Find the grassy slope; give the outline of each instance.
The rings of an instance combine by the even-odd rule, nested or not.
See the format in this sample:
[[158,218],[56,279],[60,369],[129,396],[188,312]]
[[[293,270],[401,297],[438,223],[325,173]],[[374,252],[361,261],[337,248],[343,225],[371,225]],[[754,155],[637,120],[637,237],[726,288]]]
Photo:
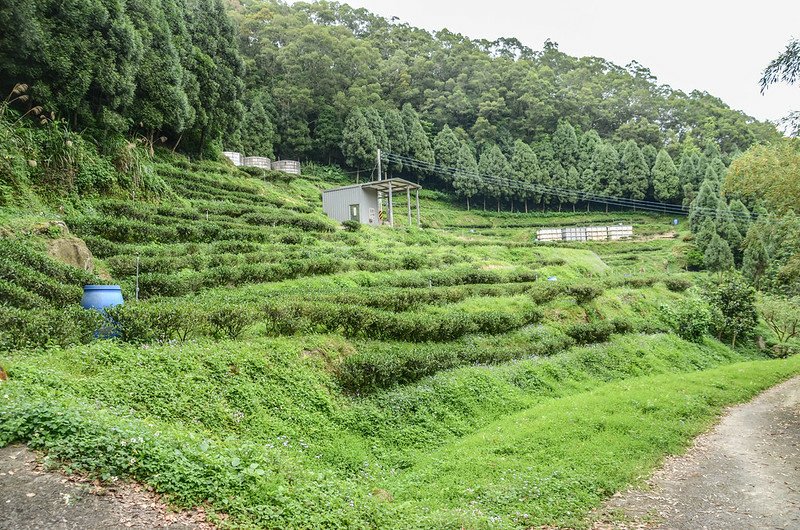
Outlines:
[[[518,271],[558,277],[557,285],[583,283],[614,285],[583,307],[564,294],[541,304],[543,323],[491,334],[470,333],[455,340],[425,344],[342,336],[339,329],[314,334],[313,321],[296,334],[277,337],[259,320],[238,341],[219,341],[200,335],[186,344],[140,345],[106,344],[0,352],[0,363],[12,376],[0,393],[0,444],[21,440],[80,470],[111,476],[130,476],[150,484],[184,506],[209,502],[214,509],[231,514],[228,525],[272,527],[517,527],[543,523],[575,524],[603,497],[646,474],[665,453],[675,451],[712,420],[722,405],[739,401],[800,369],[797,361],[755,361],[710,339],[700,346],[660,333],[660,307],[685,297],[658,284],[626,285],[659,271],[677,272],[676,240],[543,246],[530,243],[534,227],[631,221],[641,235],[669,230],[668,219],[640,214],[598,213],[530,215],[459,210],[434,192],[423,192],[422,211],[427,230],[363,230],[357,233],[331,232],[319,212],[319,189],[343,177],[320,167],[309,178],[265,183],[211,163],[162,165],[158,169],[177,195],[157,205],[136,207],[104,200],[82,201],[68,208],[67,219],[131,296],[131,258],[141,254],[150,293],[177,282],[183,287],[169,303],[211,308],[223,302],[256,307],[266,299],[278,303],[329,300],[356,304],[383,303],[404,292],[451,297],[415,305],[401,311],[433,320],[444,314],[518,313],[530,304],[527,284],[512,277]],[[594,346],[571,348],[564,331],[575,322],[625,320],[634,331]],[[474,270],[512,279],[500,284],[427,288],[428,280],[448,281]],[[342,373],[346,369],[383,371],[384,382],[354,395]],[[4,210],[0,220],[17,234],[43,218]],[[416,285],[417,291],[383,285]],[[629,465],[612,465],[614,454]],[[43,236],[25,239],[41,245]]]

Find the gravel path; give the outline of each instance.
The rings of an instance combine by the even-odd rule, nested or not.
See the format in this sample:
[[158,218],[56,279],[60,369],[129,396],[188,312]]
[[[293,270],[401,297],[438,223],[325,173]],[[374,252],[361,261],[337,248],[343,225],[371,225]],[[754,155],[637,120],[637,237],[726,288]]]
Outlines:
[[750,402],[730,409],[713,430],[697,438],[694,445],[685,455],[668,459],[649,481],[647,490],[631,490],[613,497],[598,513],[594,530],[660,528],[674,530],[729,529],[745,530],[765,529],[800,530],[800,377],[796,377],[763,393]]
[[0,447],[0,530],[88,530],[93,529],[114,530],[167,528],[172,530],[209,529],[214,527],[204,522],[205,515],[200,511],[173,513],[153,495],[134,484],[122,484],[111,487],[103,487],[88,480],[70,479],[61,474],[43,471],[37,463],[36,455],[23,446]]

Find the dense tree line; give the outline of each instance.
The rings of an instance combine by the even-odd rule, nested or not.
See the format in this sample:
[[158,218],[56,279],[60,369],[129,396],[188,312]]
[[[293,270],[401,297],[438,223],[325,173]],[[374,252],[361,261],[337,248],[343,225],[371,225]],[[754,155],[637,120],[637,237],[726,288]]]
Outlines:
[[[632,139],[640,148],[666,149],[676,164],[686,146],[716,144],[726,163],[733,153],[747,149],[753,142],[776,137],[774,125],[759,122],[731,109],[715,97],[703,92],[685,93],[657,83],[652,73],[637,63],[622,67],[596,57],[574,58],[560,51],[554,42],[546,42],[543,49],[536,52],[514,39],[476,40],[445,30],[430,32],[335,2],[295,3],[290,6],[278,0],[240,0],[232,5],[231,14],[238,28],[240,50],[246,64],[247,105],[261,100],[274,129],[263,150],[273,147],[276,155],[351,164],[351,160],[340,149],[345,122],[354,107],[375,108],[383,114],[408,104],[420,114],[421,126],[412,135],[426,134],[430,143],[445,126],[478,153],[495,144],[508,156],[517,140],[535,145],[543,135],[554,135],[560,121],[570,122],[579,137],[592,129],[603,139],[615,142],[618,157],[622,157],[622,143]],[[671,168],[662,155],[658,176],[659,197],[673,198]],[[560,179],[568,179],[571,165],[582,175],[577,163],[567,163]],[[606,164],[614,154],[605,149]],[[242,130],[243,146],[250,132]]]
[[66,2],[54,0],[5,0],[0,6],[0,86],[7,94],[17,82],[31,85],[29,105],[40,105],[75,129],[86,130],[99,141],[115,134],[136,134],[152,147],[161,138],[194,153],[219,151],[223,135],[238,129],[242,117],[243,65],[237,49],[234,27],[226,14],[222,0],[71,0]]
[[[675,188],[675,171],[684,152],[713,144],[726,164],[735,153],[778,134],[771,124],[757,122],[704,92],[684,93],[659,84],[650,72],[637,63],[622,67],[596,57],[571,58],[550,41],[536,52],[515,39],[473,40],[445,29],[433,33],[336,2],[296,3],[290,6],[279,0],[72,0],[68,2],[7,0],[0,5],[0,87],[9,90],[17,81],[31,84],[31,104],[42,105],[78,130],[86,130],[100,140],[116,133],[137,135],[152,145],[161,139],[190,153],[218,151],[222,144],[246,153],[363,166],[373,142],[382,149],[434,163],[437,154],[447,153],[449,166],[456,162],[454,145],[466,143],[479,165],[486,152],[483,167],[568,188],[589,179],[592,190],[672,201],[691,196]],[[492,196],[506,192],[465,180],[464,170],[456,181],[463,196]],[[348,123],[355,108],[360,108],[372,135],[348,136]],[[533,159],[522,152],[512,161],[519,140],[532,148],[543,177],[522,170]],[[647,190],[640,176],[645,164],[651,171]],[[410,169],[395,161],[389,171],[400,173]],[[566,206],[575,203],[567,195],[554,201]],[[505,156],[510,170],[499,161],[498,151]],[[529,202],[541,202],[543,197],[524,197]]]

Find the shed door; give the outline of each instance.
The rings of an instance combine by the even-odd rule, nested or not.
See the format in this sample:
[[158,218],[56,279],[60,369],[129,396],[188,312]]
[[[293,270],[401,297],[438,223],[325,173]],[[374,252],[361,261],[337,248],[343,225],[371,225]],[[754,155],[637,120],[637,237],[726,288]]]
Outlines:
[[349,207],[350,216],[350,220],[356,221],[360,221],[360,205],[358,204],[351,204]]

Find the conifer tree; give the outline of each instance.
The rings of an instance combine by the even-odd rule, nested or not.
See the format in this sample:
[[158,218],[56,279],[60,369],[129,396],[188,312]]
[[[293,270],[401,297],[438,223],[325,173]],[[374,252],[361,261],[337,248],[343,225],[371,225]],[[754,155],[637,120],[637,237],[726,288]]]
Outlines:
[[[390,109],[383,114],[385,128],[388,139],[388,151],[395,155],[405,155],[408,151],[408,139],[402,116],[399,110],[395,109]],[[401,161],[394,157],[388,164],[387,171],[402,171],[403,165]]]
[[269,102],[268,95],[264,92],[260,91],[249,98],[249,106],[246,112],[241,129],[242,148],[247,156],[260,156],[274,158],[274,148],[276,137],[276,131],[267,108]]
[[361,108],[354,108],[347,117],[342,135],[342,140],[341,149],[346,162],[348,165],[355,168],[357,172],[357,180],[360,176],[360,169],[372,166],[376,156],[377,143]]
[[553,135],[552,144],[556,161],[560,162],[564,169],[572,166],[577,165],[580,153],[580,145],[574,129],[568,121],[560,120]]
[[418,179],[428,173],[427,166],[435,164],[435,155],[428,138],[416,112],[410,104],[407,103],[402,106],[402,113],[404,125],[408,139],[408,148],[407,155],[412,158],[421,162],[422,166],[413,168],[416,174]]
[[[584,174],[584,179],[586,186],[585,192],[603,196],[616,197],[621,196],[622,188],[621,175],[619,169],[620,162],[617,150],[610,143],[602,142],[595,145],[595,150],[590,167]],[[608,205],[606,202],[606,211],[608,211]]]
[[769,265],[769,256],[764,241],[761,223],[753,223],[747,233],[743,244],[744,250],[742,264],[742,273],[753,285],[758,290],[761,286],[762,280]]
[[678,198],[680,190],[680,185],[677,168],[675,166],[672,159],[666,150],[662,149],[658,154],[652,170],[652,180],[655,200],[666,202],[673,201]]
[[485,193],[488,197],[496,199],[498,212],[500,209],[500,201],[505,192],[504,180],[511,179],[513,175],[511,167],[503,153],[497,145],[492,145],[484,150],[481,156],[478,164],[479,172],[485,179]]
[[[655,163],[658,154],[658,150],[652,145],[648,144],[642,147],[642,153],[648,167],[648,169],[651,173]],[[652,182],[652,176],[651,179]]]
[[511,160],[511,166],[513,174],[513,178],[523,184],[518,190],[518,197],[524,201],[524,208],[526,213],[528,213],[528,199],[536,195],[530,187],[539,183],[541,169],[537,156],[531,147],[521,140],[516,140]]
[[590,167],[595,148],[596,145],[601,142],[600,135],[594,130],[592,129],[582,134],[579,140],[579,148],[578,161],[575,166],[580,176],[583,175],[586,170]]
[[[376,142],[376,149],[387,150],[389,146],[388,136],[384,124],[383,118],[376,108],[372,107],[367,107],[363,109],[364,118],[366,118],[370,131],[372,132]],[[373,154],[374,159],[378,154]]]
[[684,186],[694,184],[697,178],[696,173],[696,169],[691,153],[685,150],[681,155],[678,167],[678,173],[681,186]]
[[701,253],[704,253],[714,236],[717,235],[717,225],[713,218],[706,218],[703,222],[695,237],[695,245]]
[[479,191],[481,187],[481,181],[478,174],[479,170],[473,153],[469,146],[463,141],[459,148],[455,165],[456,169],[452,184],[455,190],[456,194],[466,199],[467,210],[470,210],[470,198],[476,195]]
[[706,268],[712,272],[722,272],[730,270],[734,267],[734,258],[728,243],[718,235],[714,235],[707,247],[704,253],[704,263]]
[[649,172],[646,161],[640,149],[632,139],[625,143],[622,154],[621,163],[623,190],[625,196],[637,200],[641,200],[645,198],[648,190]]
[[575,207],[578,200],[578,195],[579,175],[575,166],[571,166],[567,173],[567,179],[563,188],[567,190],[565,195],[567,203],[571,204],[573,212],[575,211]]
[[[540,170],[536,183],[541,189],[545,189],[554,186],[553,176],[554,174],[556,161],[551,142],[549,137],[545,137],[533,145],[534,151],[538,159]],[[534,193],[532,197],[535,203],[541,203],[543,210],[546,203],[553,197],[540,191]]]
[[[555,168],[553,175],[553,186],[563,189],[568,185],[569,173],[564,168],[560,161],[556,161]],[[550,195],[549,199],[555,199],[558,203],[558,211],[560,212],[563,204],[568,202],[569,198],[568,194],[560,190],[554,197]]]
[[445,125],[435,138],[433,146],[436,163],[439,168],[439,173],[442,179],[446,182],[450,182],[453,177],[453,172],[455,168],[460,148],[460,142],[448,125]]
[[333,158],[337,156],[342,139],[342,132],[344,124],[334,108],[330,106],[325,106],[320,112],[315,124],[314,131],[314,148],[319,156],[331,163]]
[[740,200],[735,199],[730,202],[729,209],[734,221],[736,224],[740,234],[746,235],[749,230],[751,223],[751,213],[747,208]]
[[706,219],[710,219],[714,220],[721,203],[721,199],[718,191],[711,181],[705,181],[701,187],[697,196],[690,206],[688,219],[690,228],[694,233],[699,230]]

